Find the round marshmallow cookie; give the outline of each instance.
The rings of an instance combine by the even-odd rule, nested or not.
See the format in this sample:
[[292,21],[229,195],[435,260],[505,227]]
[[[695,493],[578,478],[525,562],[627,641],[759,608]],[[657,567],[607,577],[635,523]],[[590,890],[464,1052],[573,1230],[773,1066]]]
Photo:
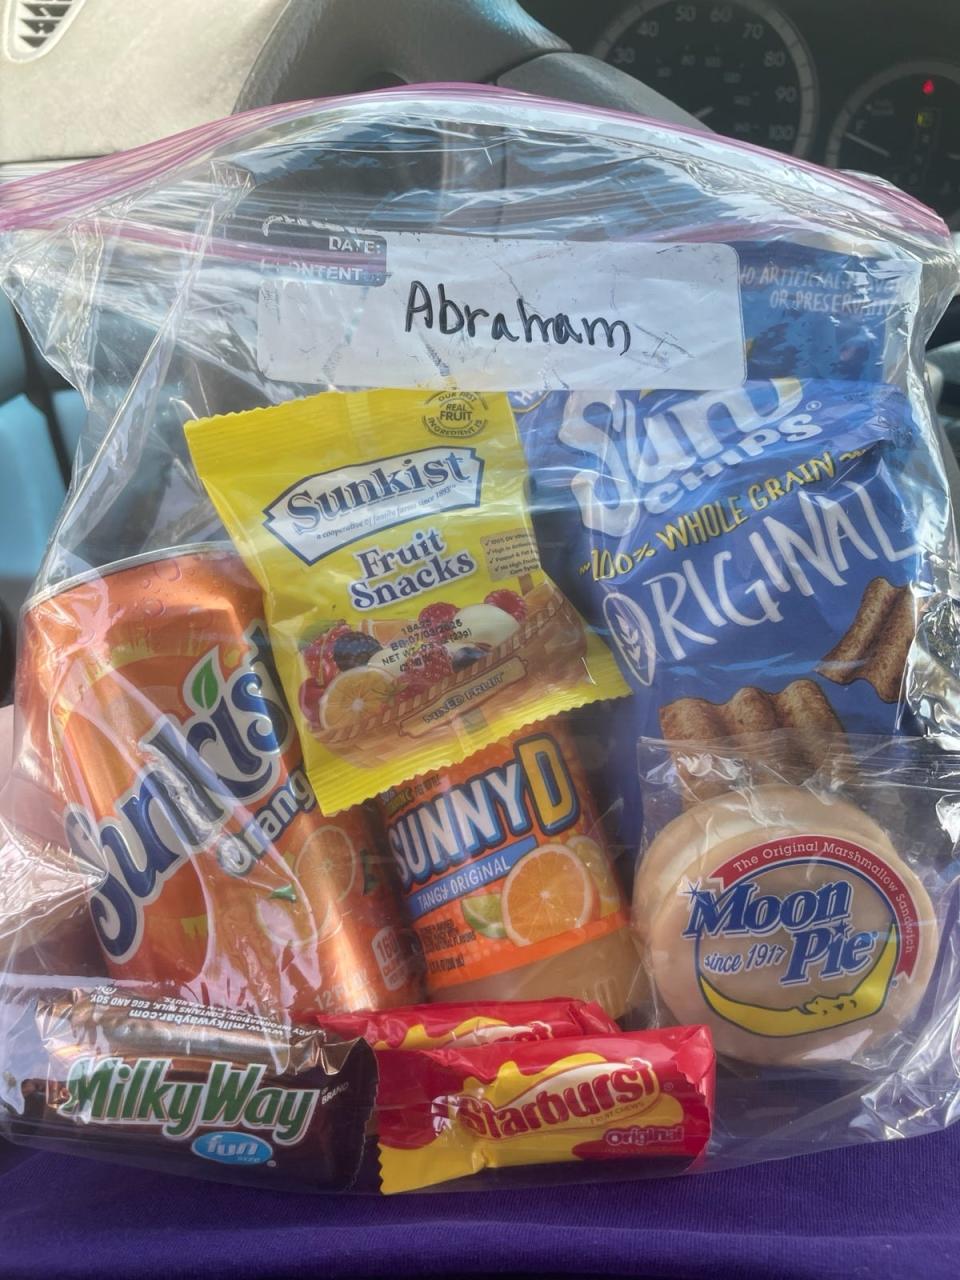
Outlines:
[[719,1053],[756,1064],[810,1065],[852,1058],[893,1033],[912,1014],[929,981],[939,937],[934,910],[926,890],[879,826],[852,804],[784,786],[763,786],[718,797],[694,807],[667,825],[650,845],[635,883],[634,922],[657,994],[677,1022],[709,1024]]
[[684,876],[698,878],[697,864],[712,847],[741,834],[756,837],[759,829],[770,834],[789,834],[812,824],[839,835],[848,835],[893,854],[895,849],[885,831],[858,807],[835,797],[819,797],[804,789],[784,784],[765,784],[733,791],[695,805],[665,826],[648,846],[635,879],[632,916],[634,932],[643,941],[653,910]]

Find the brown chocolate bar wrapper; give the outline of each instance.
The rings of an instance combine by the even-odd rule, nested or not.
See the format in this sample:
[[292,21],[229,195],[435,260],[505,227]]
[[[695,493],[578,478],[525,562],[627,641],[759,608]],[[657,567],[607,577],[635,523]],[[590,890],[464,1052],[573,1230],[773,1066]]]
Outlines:
[[172,999],[149,1000],[105,988],[37,1002],[36,1021],[46,1061],[21,1084],[22,1107],[16,1115],[8,1103],[0,1127],[13,1141],[191,1176],[287,1190],[340,1191],[353,1184],[363,1156],[365,1130],[375,1101],[377,1075],[374,1054],[363,1039],[331,1043],[320,1028],[286,1027],[232,1010],[220,1010]]
[[174,1051],[185,1057],[231,1057],[267,1065],[273,1074],[302,1071],[316,1049],[307,1027],[277,1021],[273,1018],[244,1010],[210,1006],[172,996],[144,996],[109,985],[84,992],[74,990],[68,999],[46,1001],[38,1009],[38,1021],[42,1037],[51,1054],[72,1053],[76,1044],[100,1053],[122,1052],[130,1045],[136,1052],[168,1055]]

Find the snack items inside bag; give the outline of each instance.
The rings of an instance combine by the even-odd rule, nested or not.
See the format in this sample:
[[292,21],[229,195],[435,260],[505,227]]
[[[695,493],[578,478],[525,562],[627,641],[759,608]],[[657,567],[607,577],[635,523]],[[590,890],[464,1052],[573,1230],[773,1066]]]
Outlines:
[[241,554],[263,589],[274,653],[299,728],[308,776],[324,811],[335,812],[417,775],[458,761],[535,719],[627,691],[605,646],[581,621],[541,570],[525,504],[526,467],[506,397],[376,391],[320,396],[293,404],[187,425],[187,438],[198,473]]
[[[137,151],[2,187],[0,281],[46,358],[82,391],[89,412],[70,492],[21,622],[14,773],[0,791],[0,1100],[10,1137],[153,1163],[197,1176],[364,1191],[528,1186],[712,1169],[942,1128],[958,1115],[960,621],[951,462],[923,375],[924,345],[960,278],[950,235],[936,215],[889,187],[683,128],[497,90],[423,86],[252,112]],[[206,1156],[162,1135],[161,1101],[249,1083],[253,1119],[321,1080],[350,1085],[276,1167],[258,1161],[271,1132],[201,1127]],[[594,1123],[615,1072],[642,1057],[683,1093],[680,1119],[650,1113]],[[81,1087],[138,1123],[76,1122],[65,1061],[94,1044],[115,1062]],[[532,1080],[559,1065],[574,1073],[554,1101]],[[281,1045],[308,1045],[315,1066],[296,1076]],[[104,981],[120,1002],[86,1012]],[[708,1096],[712,1034],[718,1059],[716,1106]],[[371,1112],[375,1089],[404,1103]]]
[[701,1026],[595,1037],[584,1036],[531,1043],[502,1042],[481,1047],[404,1050],[381,1054],[377,1112],[382,1190],[388,1194],[422,1187],[492,1169],[570,1161],[664,1159],[685,1168],[702,1156],[711,1134],[715,1063],[709,1032]]

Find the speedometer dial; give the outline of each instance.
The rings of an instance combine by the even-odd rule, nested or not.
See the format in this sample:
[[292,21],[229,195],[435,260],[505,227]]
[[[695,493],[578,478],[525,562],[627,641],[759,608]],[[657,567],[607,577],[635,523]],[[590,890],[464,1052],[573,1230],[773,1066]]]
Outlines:
[[766,0],[737,0],[729,3],[699,0],[639,0],[605,30],[594,50],[595,55],[638,77],[701,120],[716,132],[793,154],[803,155],[811,141],[815,123],[817,94],[815,77],[808,50],[791,22]]
[[880,175],[928,204],[953,222],[960,220],[960,67],[928,61],[904,63],[873,78],[856,91],[842,109],[831,131],[825,161],[833,167],[862,170]]

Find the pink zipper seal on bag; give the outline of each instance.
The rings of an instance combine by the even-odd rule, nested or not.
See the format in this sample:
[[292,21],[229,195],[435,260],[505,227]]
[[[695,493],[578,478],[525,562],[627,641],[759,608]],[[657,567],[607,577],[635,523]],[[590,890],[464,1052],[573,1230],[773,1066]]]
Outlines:
[[353,110],[412,101],[419,108],[438,106],[448,99],[484,99],[540,112],[543,117],[560,117],[575,111],[578,130],[582,132],[585,120],[622,121],[633,127],[684,138],[690,142],[734,150],[865,195],[878,210],[897,215],[897,224],[904,229],[926,230],[947,237],[946,225],[933,211],[906,194],[847,173],[829,171],[807,161],[771,153],[755,145],[611,109],[582,106],[492,86],[437,83],[378,90],[366,93],[260,107],[113,155],[100,157],[48,174],[34,175],[0,188],[0,233],[51,226],[58,220],[118,198],[145,182],[150,182],[263,126],[292,122],[318,111]]

